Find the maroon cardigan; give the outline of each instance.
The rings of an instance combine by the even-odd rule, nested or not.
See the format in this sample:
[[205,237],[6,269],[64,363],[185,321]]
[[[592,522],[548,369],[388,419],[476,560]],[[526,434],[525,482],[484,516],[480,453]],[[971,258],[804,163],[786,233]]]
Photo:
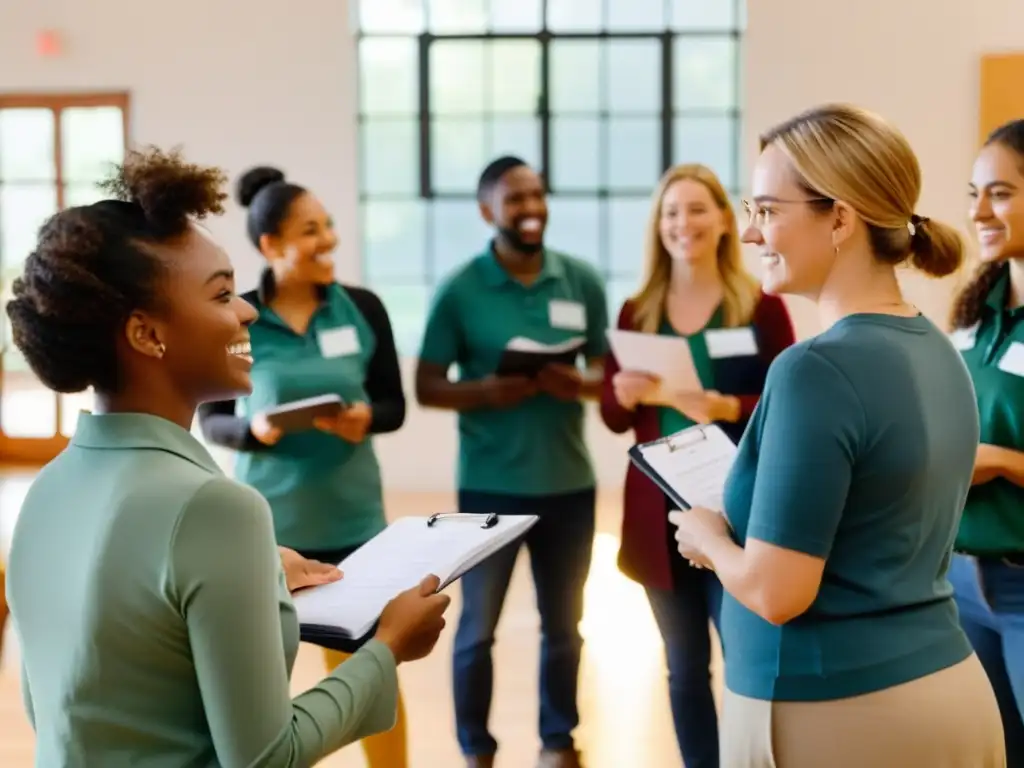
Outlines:
[[[621,539],[618,561],[619,567],[626,576],[647,587],[672,590],[672,580],[666,498],[657,486],[630,463],[626,472]],[[768,368],[773,359],[795,341],[791,320],[782,300],[762,293],[751,323],[759,350],[757,356],[712,361],[715,389],[723,394],[738,396],[741,404],[741,417],[738,423],[718,423],[734,441],[738,441],[757,404],[763,390]],[[600,409],[603,421],[614,433],[621,434],[632,428],[636,443],[644,443],[661,438],[658,408],[640,405],[633,412],[622,407],[615,398],[612,380],[621,367],[610,351],[606,359]],[[618,329],[634,330],[633,303],[628,300],[621,309],[618,320]]]

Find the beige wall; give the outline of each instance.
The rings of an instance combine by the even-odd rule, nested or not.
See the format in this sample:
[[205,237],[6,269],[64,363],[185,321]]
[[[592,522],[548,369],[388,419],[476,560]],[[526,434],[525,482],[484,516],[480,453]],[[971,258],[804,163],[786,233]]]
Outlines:
[[[344,0],[312,0],[297,7],[287,3],[229,4],[226,0],[132,3],[127,0],[91,0],[86,3],[0,0],[0,91],[128,88],[133,96],[132,124],[135,141],[164,145],[183,144],[190,158],[219,164],[234,174],[255,162],[272,162],[317,191],[337,216],[342,232],[355,232],[354,48],[348,32],[348,12]],[[827,100],[850,100],[882,112],[904,130],[919,153],[926,177],[919,213],[961,224],[965,221],[965,188],[976,139],[978,59],[983,52],[1016,47],[1024,21],[1024,6],[1015,0],[862,0],[856,3],[829,4],[814,0],[749,0],[745,82],[746,156],[752,156],[758,130],[808,105]],[[405,429],[378,442],[387,483],[395,489],[447,489],[451,484],[455,453],[454,419],[413,408]],[[619,485],[623,473],[625,440],[611,437],[595,418],[588,426],[602,484]],[[235,208],[214,228],[233,253],[245,288],[255,279],[260,263],[244,238],[242,213]],[[941,319],[946,309],[951,284],[907,277],[907,291],[925,312]],[[35,31],[45,26],[61,30],[68,46],[64,57],[38,60],[33,45]],[[357,237],[348,235],[341,244],[339,276],[358,280],[360,270]],[[814,332],[814,318],[805,305],[792,305],[801,335]]]

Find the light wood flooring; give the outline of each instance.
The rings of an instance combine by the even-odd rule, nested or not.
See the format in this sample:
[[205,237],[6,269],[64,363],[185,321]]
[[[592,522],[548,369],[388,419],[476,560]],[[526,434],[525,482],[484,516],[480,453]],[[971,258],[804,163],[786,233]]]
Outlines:
[[[581,678],[581,725],[576,734],[587,768],[678,768],[682,765],[672,728],[660,640],[642,590],[619,574],[615,565],[619,519],[618,492],[601,497],[593,565],[587,587],[584,622],[585,654]],[[498,768],[533,768],[537,751],[537,707],[538,624],[528,564],[525,555],[520,558],[499,628],[495,651],[495,694],[491,716],[492,729],[501,744]],[[458,590],[454,588],[448,628],[431,658],[401,667],[400,674],[408,709],[412,768],[459,768],[462,764],[454,736],[450,697],[450,650],[454,623],[459,611]],[[18,651],[10,632],[0,667],[0,765],[4,768],[31,768],[33,756],[33,735],[23,715],[18,687]],[[30,476],[6,473],[0,480],[0,542],[5,546]],[[392,516],[427,514],[451,508],[453,499],[443,495],[394,495],[387,500]],[[323,673],[318,649],[303,646],[293,678],[293,691],[297,693],[315,683]],[[354,744],[319,764],[328,768],[360,768],[365,765],[361,749]],[[720,660],[715,659],[716,694],[720,693]]]

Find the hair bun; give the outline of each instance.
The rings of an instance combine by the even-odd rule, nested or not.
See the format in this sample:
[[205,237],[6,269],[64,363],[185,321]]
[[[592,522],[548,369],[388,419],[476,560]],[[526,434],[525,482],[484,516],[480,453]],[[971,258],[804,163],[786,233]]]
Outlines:
[[240,205],[247,208],[260,190],[273,183],[285,181],[285,175],[281,170],[268,166],[257,166],[244,173],[239,179],[236,186],[236,198]]

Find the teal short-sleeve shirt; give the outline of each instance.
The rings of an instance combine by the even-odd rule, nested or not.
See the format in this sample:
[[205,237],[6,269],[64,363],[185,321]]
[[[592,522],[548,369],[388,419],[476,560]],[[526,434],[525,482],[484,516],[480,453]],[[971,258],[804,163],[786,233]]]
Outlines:
[[[529,287],[508,275],[490,248],[450,275],[437,290],[427,321],[420,353],[421,360],[446,367],[458,366],[460,380],[478,380],[494,373],[508,341],[520,335],[548,345],[585,335],[584,355],[588,358],[602,358],[607,350],[608,309],[603,284],[595,269],[581,260],[552,250],[545,250],[542,272]],[[536,496],[565,493],[592,488],[595,482],[590,456],[584,438],[584,405],[579,402],[564,402],[541,393],[513,408],[476,410],[459,413],[459,489],[517,495]]]
[[[354,445],[334,435],[316,429],[284,435],[277,444],[266,450],[239,453],[235,469],[236,478],[256,488],[271,503],[278,543],[299,550],[339,549],[364,543],[385,528],[380,467],[370,438]],[[327,286],[322,304],[314,314],[305,333],[299,335],[269,307],[258,302],[259,318],[250,328],[253,359],[253,393],[240,401],[243,414],[250,418],[269,407],[324,394],[338,394],[347,402],[368,401],[364,385],[377,340],[372,329],[342,285]]]
[[[961,351],[974,383],[980,420],[980,442],[1024,452],[1024,307],[1006,308],[1010,282],[1008,269],[994,286],[986,300],[979,323],[971,328],[955,331],[952,335],[954,345]],[[957,542],[958,550],[980,556],[1004,556],[1024,552],[1024,489],[1004,477],[972,487],[968,496]]]
[[725,684],[736,694],[763,700],[825,700],[857,695],[894,686],[953,665],[970,655],[971,647],[962,630],[946,576],[963,504],[971,483],[979,427],[972,386],[965,366],[946,336],[925,318],[864,314],[845,317],[824,333],[785,350],[771,365],[762,399],[742,440],[726,486],[725,509],[740,546],[752,538],[826,560],[818,597],[804,614],[780,626],[770,624],[726,592],[722,612],[723,642],[729,659]]

